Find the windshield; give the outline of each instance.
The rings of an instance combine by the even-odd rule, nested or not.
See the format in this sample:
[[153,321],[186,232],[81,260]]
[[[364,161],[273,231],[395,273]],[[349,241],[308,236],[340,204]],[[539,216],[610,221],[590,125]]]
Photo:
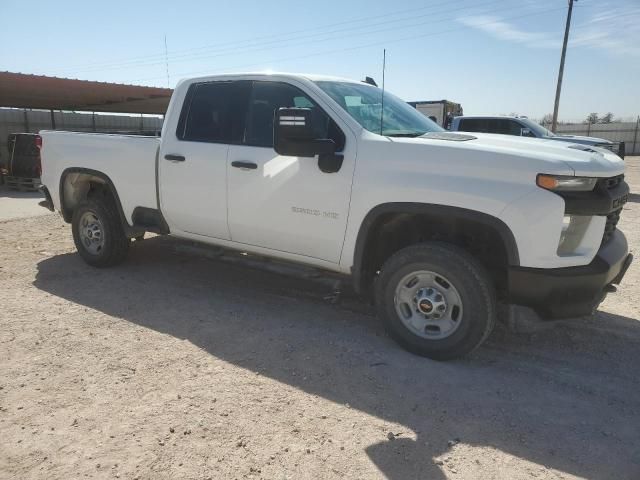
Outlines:
[[555,135],[550,131],[537,123],[527,118],[519,118],[518,120],[529,129],[536,134],[536,137],[547,137]]
[[320,81],[315,83],[335,101],[366,130],[387,136],[401,136],[414,137],[422,135],[428,132],[443,132],[442,128],[402,100],[385,91],[383,112],[381,125],[382,97],[382,90],[371,85],[346,82]]

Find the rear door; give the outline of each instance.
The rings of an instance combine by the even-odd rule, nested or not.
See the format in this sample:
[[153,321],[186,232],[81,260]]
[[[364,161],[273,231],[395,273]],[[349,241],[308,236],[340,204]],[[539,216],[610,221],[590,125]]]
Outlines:
[[242,141],[250,81],[215,81],[192,84],[187,92],[176,130],[163,136],[159,161],[159,186],[161,209],[172,231],[179,231],[222,239],[230,239],[227,221],[227,161],[229,146]]

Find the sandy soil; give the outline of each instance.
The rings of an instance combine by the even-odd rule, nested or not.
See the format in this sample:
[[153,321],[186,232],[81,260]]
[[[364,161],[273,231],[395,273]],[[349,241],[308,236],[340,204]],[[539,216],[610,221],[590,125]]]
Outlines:
[[[369,308],[347,294],[334,304],[330,280],[254,262],[210,249],[205,257],[188,244],[168,238],[155,237],[133,245],[126,265],[102,271],[87,267],[74,252],[69,228],[57,215],[0,222],[0,478],[33,479],[105,478],[170,479],[244,478],[283,479],[381,478],[396,479],[640,479],[640,266],[633,264],[620,291],[608,298],[595,318],[560,322],[536,334],[517,335],[498,327],[485,346],[468,359],[441,364],[407,354],[386,337]],[[622,225],[636,254],[640,246],[640,195],[634,193],[625,208]],[[632,190],[640,193],[640,158],[628,159]]]
[[44,199],[39,192],[26,192],[13,190],[8,188],[4,185],[0,185],[0,222],[12,219],[24,218],[34,216],[42,216],[47,210],[37,204]]

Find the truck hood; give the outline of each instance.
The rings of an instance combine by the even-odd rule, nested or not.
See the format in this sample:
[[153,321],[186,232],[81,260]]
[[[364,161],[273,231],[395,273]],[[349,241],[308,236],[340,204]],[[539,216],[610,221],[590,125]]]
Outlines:
[[477,133],[470,134],[449,132],[427,134],[416,138],[390,138],[393,142],[422,143],[449,143],[464,149],[508,155],[513,158],[514,162],[536,160],[554,164],[557,169],[578,176],[608,177],[624,173],[624,161],[616,155],[605,149],[597,147],[553,140],[520,137],[505,135]]

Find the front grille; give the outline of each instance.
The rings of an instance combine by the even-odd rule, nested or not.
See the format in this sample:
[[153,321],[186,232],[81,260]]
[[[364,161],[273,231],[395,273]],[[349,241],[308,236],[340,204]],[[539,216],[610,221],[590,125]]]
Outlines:
[[601,245],[606,244],[611,238],[616,229],[617,225],[619,221],[622,208],[620,208],[607,215],[606,220],[605,228]]
[[[610,240],[616,229],[619,221],[622,210],[622,207],[608,214],[606,217],[606,223],[601,245],[605,244]],[[598,188],[602,190],[611,190],[617,188],[624,180],[624,174],[616,176],[602,179],[598,181]]]

